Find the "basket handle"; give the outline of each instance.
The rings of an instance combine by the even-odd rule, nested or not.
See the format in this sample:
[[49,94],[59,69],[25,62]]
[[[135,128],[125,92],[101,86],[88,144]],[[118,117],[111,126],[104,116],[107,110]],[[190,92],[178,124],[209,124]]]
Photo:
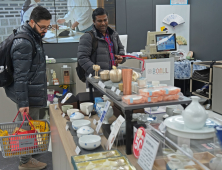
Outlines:
[[134,58],[143,62],[142,68],[142,72],[145,71],[144,63],[145,63],[144,59],[139,58],[135,56],[129,55],[120,55],[123,57],[127,57]]
[[[29,117],[30,118],[31,118],[30,115],[25,112],[24,111],[23,117],[23,121],[20,126],[18,130],[17,130],[15,134],[16,136],[23,125],[25,120],[25,116],[32,127],[35,131],[37,134],[37,131],[33,125],[30,121]],[[19,110],[16,116],[13,121],[14,123],[15,121],[15,120],[17,117],[19,113]]]

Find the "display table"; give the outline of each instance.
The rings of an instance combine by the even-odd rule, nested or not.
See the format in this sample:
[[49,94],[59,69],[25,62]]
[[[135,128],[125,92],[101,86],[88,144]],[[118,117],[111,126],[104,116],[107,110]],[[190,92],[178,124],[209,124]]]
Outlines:
[[161,106],[172,105],[183,104],[187,104],[191,102],[191,99],[186,97],[182,97],[184,98],[182,99],[177,100],[169,101],[154,103],[148,103],[136,105],[128,105],[122,102],[123,101],[118,101],[112,96],[106,92],[106,90],[101,88],[98,84],[93,81],[93,78],[87,78],[88,84],[89,82],[90,94],[90,99],[92,103],[94,101],[93,94],[93,87],[100,91],[103,94],[110,98],[114,103],[120,107],[125,115],[126,125],[126,154],[129,155],[132,153],[131,149],[132,145],[132,141],[133,143],[131,136],[133,133],[133,129],[131,119],[132,121],[132,118],[133,110],[137,109],[141,109],[149,107]]
[[[65,130],[67,120],[61,116],[61,111],[62,110],[58,109],[55,110],[55,105],[51,105],[49,106],[50,114],[50,120],[51,132],[52,150],[53,170],[62,170],[60,169],[67,170],[72,170],[74,169],[71,162],[71,156],[72,156],[76,155],[75,151],[76,145],[70,132]],[[127,157],[133,166],[138,170],[142,170],[138,164],[137,163],[137,159],[132,155],[127,155]],[[91,126],[94,130],[96,127],[93,123],[93,119],[99,120],[98,116],[96,115],[95,115],[90,118],[86,117],[84,118],[91,121]],[[104,148],[104,144],[106,144],[107,140],[105,136],[101,136],[101,144]],[[124,156],[125,154],[124,146],[121,146],[117,148]],[[113,115],[113,117],[109,119],[110,123],[111,123],[116,119]],[[101,129],[100,132],[102,132]]]

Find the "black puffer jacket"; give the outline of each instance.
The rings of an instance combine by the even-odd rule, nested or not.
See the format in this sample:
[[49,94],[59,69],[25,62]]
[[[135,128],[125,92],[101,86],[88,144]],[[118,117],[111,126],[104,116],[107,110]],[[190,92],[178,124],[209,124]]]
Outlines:
[[[87,76],[90,74],[94,75],[96,73],[93,69],[93,65],[95,64],[100,65],[101,69],[99,72],[103,70],[110,70],[110,57],[108,44],[102,37],[100,32],[94,26],[93,28],[93,32],[95,36],[98,40],[98,46],[97,51],[93,54],[91,54],[92,50],[92,36],[88,33],[86,33],[82,36],[81,36],[78,48],[78,54],[77,52],[78,61],[80,65],[85,71]],[[125,54],[124,47],[121,42],[119,38],[119,36],[117,32],[108,27],[108,31],[109,33],[114,46],[114,54],[117,55],[123,55]],[[122,63],[126,61],[124,57]]]
[[43,48],[42,41],[41,37],[29,26],[28,22],[27,22],[16,30],[19,32],[23,32],[27,34],[32,38],[35,45],[36,50],[36,54],[32,56],[33,49],[31,44],[28,40],[21,38],[14,40],[11,49],[11,55],[13,63],[14,71],[13,78],[14,76],[14,82],[9,86],[4,89],[8,97],[17,104],[19,108],[24,107],[45,107],[47,103],[47,90],[46,69],[46,65],[45,56]]

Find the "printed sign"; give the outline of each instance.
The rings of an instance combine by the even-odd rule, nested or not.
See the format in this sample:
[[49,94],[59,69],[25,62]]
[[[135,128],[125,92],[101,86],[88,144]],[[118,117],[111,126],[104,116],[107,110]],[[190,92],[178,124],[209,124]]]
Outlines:
[[98,122],[98,126],[97,124],[96,131],[98,135],[100,129],[102,125],[102,123],[104,119],[110,105],[110,103],[111,102],[107,101],[102,114],[99,121]]
[[171,74],[170,66],[170,62],[157,62],[155,63],[146,63],[146,76],[147,80],[152,81],[161,81],[170,80],[170,72]]
[[138,159],[140,155],[140,152],[142,148],[144,142],[145,136],[146,135],[145,128],[141,127],[137,130],[135,137],[134,136],[133,146],[133,150],[134,156]]
[[158,142],[154,139],[148,134],[146,134],[146,135],[143,146],[142,147],[142,151],[141,149],[140,155],[138,160],[138,164],[140,165],[143,170],[151,170],[153,169],[153,165],[156,158],[157,153],[159,145],[159,142]]

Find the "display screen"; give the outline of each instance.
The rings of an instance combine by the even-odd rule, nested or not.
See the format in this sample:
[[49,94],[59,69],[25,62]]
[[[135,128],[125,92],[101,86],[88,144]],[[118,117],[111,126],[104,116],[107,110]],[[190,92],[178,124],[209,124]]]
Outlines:
[[176,49],[176,35],[174,34],[162,34],[160,35],[156,35],[157,48],[157,52],[166,51],[175,51]]
[[44,7],[49,10],[52,15],[52,19],[50,24],[55,28],[60,28],[56,29],[48,30],[43,39],[43,43],[60,43],[75,42],[79,42],[80,37],[86,32],[91,30],[93,26],[92,13],[96,8],[101,7],[105,9],[108,13],[108,25],[113,29],[115,29],[115,24],[116,20],[115,15],[115,0],[0,0],[0,19],[1,17],[0,26],[0,42],[6,39],[12,33],[14,28],[17,28],[25,23],[29,18],[33,9],[39,5]]

